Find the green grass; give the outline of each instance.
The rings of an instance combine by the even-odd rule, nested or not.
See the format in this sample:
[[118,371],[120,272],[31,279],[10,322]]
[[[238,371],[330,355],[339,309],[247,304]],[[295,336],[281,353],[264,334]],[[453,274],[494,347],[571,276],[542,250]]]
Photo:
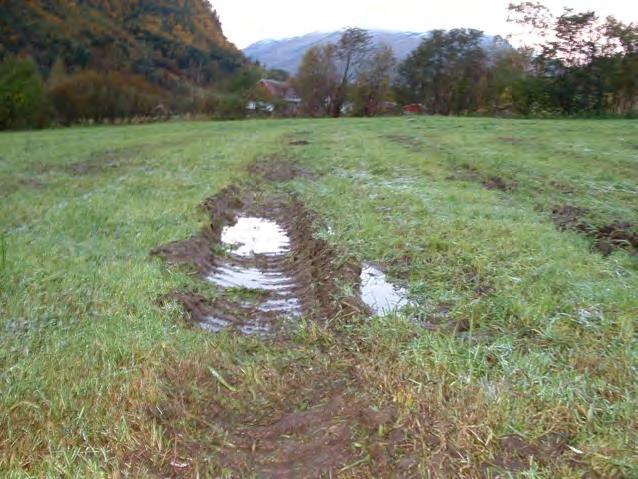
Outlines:
[[[176,444],[170,430],[149,418],[149,412],[173,401],[177,391],[193,400],[179,402],[185,411],[175,427],[195,443],[210,440],[185,413],[211,394],[238,414],[246,414],[257,403],[274,414],[281,409],[289,372],[321,367],[336,377],[356,374],[358,391],[377,404],[394,403],[399,409],[422,471],[432,470],[436,452],[413,419],[429,416],[433,435],[445,438],[474,465],[490,459],[499,438],[516,432],[533,444],[554,431],[569,437],[565,455],[577,461],[576,467],[559,460],[532,464],[517,473],[524,477],[577,477],[590,470],[604,477],[638,477],[636,452],[638,260],[624,249],[605,257],[593,250],[591,240],[573,231],[559,232],[551,221],[552,207],[564,204],[587,208],[586,221],[600,226],[620,220],[638,224],[638,121],[617,121],[456,119],[418,118],[180,123],[122,127],[101,127],[0,134],[0,474],[4,477],[117,477],[116,470],[139,476],[155,475]],[[270,187],[298,193],[332,230],[317,232],[359,259],[382,263],[393,277],[404,280],[419,306],[406,317],[354,322],[324,327],[303,321],[291,342],[265,342],[226,334],[216,336],[185,328],[177,306],[159,306],[156,299],[170,290],[202,287],[192,277],[149,257],[151,248],[195,233],[206,220],[196,205],[229,184],[250,180],[245,166],[267,154],[294,158],[315,175]],[[430,331],[417,326],[435,316],[444,304],[449,320],[470,322],[470,332],[457,335],[448,330]],[[512,192],[487,190],[480,182],[496,176],[518,185]],[[211,367],[232,387],[203,388]],[[343,474],[375,477],[363,461]],[[219,466],[194,457],[204,470],[224,473]],[[308,147],[289,146],[291,137],[308,139]]]

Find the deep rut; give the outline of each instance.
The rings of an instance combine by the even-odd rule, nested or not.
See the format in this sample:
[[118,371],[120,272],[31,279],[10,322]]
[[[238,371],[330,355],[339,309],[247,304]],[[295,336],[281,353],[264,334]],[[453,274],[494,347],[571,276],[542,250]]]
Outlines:
[[295,198],[265,198],[259,194],[230,187],[205,201],[203,206],[210,216],[210,225],[198,234],[186,240],[174,242],[155,249],[152,254],[164,257],[170,264],[187,264],[195,268],[202,279],[218,287],[221,294],[212,298],[181,292],[167,296],[182,303],[193,321],[209,331],[218,332],[227,328],[234,328],[246,334],[271,335],[282,325],[280,319],[303,316],[317,320],[361,313],[369,311],[359,297],[343,295],[343,287],[350,285],[349,291],[357,291],[361,276],[361,266],[320,239],[314,237],[312,227],[314,216]]
[[[209,217],[209,225],[193,237],[156,248],[152,253],[175,265],[188,265],[203,280],[212,286],[210,296],[188,292],[174,292],[164,297],[183,304],[191,322],[213,333],[233,328],[246,335],[273,336],[285,331],[286,319],[302,317],[320,322],[370,314],[383,314],[406,305],[404,290],[387,283],[382,271],[370,264],[363,264],[315,235],[313,228],[319,218],[292,195],[269,195],[256,184],[250,188],[228,187],[202,204]],[[291,386],[284,389],[291,398],[272,410],[250,409],[235,417],[229,408],[216,404],[217,397],[213,394],[201,411],[191,413],[195,417],[206,417],[207,435],[223,434],[223,442],[209,456],[217,466],[234,471],[233,477],[308,478],[337,473],[368,460],[352,447],[363,434],[374,470],[386,477],[415,477],[414,461],[395,462],[395,457],[405,456],[409,449],[402,446],[404,437],[393,408],[377,409],[356,384],[356,371],[322,368],[305,369],[302,375],[285,375]],[[190,459],[172,461],[164,470],[174,477],[190,477],[198,469],[190,460],[200,456],[201,443],[176,434],[176,454]],[[270,160],[250,167],[252,172],[266,181],[283,181],[299,174],[299,168]],[[182,371],[168,382],[176,404],[184,404],[180,384],[184,380]],[[203,391],[214,391],[215,387],[206,382],[209,378],[197,381]],[[168,431],[174,428],[173,420],[158,419]],[[384,438],[378,432],[385,427],[396,429]],[[189,407],[200,407],[198,401],[188,401]],[[234,396],[247,392],[231,390]]]

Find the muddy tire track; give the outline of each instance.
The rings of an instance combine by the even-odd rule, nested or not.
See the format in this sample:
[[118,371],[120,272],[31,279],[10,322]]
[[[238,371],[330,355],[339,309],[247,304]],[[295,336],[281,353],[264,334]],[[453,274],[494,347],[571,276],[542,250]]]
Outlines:
[[592,239],[593,240],[595,249],[605,256],[612,254],[616,249],[627,249],[633,254],[638,254],[638,231],[632,223],[625,221],[618,221],[602,226],[595,226],[583,219],[589,213],[588,209],[566,204],[555,206],[552,210],[552,218],[556,227],[562,231],[570,230],[578,232]]
[[[187,265],[201,280],[213,284],[220,294],[214,297],[186,291],[174,291],[161,299],[181,304],[193,324],[211,332],[232,329],[247,335],[280,337],[285,334],[286,319],[302,317],[326,324],[332,321],[383,313],[406,304],[402,296],[405,291],[387,282],[381,269],[366,263],[362,264],[344,251],[315,236],[314,229],[320,218],[292,194],[270,193],[265,183],[291,180],[308,174],[292,161],[267,156],[249,167],[254,182],[241,186],[230,186],[204,201],[201,206],[208,216],[209,224],[192,237],[158,247],[150,253],[163,258],[169,265]],[[375,407],[379,402],[364,394],[365,388],[358,384],[356,366],[341,366],[343,358],[332,367],[319,366],[308,369],[294,364],[286,365],[286,400],[277,399],[277,392],[264,391],[258,399],[239,387],[229,387],[231,401],[220,401],[215,392],[218,386],[207,373],[197,377],[198,391],[205,391],[206,400],[190,396],[191,383],[181,367],[168,372],[167,404],[157,410],[175,411],[176,415],[152,416],[175,440],[174,458],[158,467],[161,474],[173,477],[191,477],[200,467],[199,461],[206,456],[209,466],[233,471],[233,477],[304,478],[330,476],[359,465],[384,477],[417,477],[412,450],[393,406]],[[192,431],[181,432],[176,417],[196,417],[198,434],[218,438],[212,448],[191,437]],[[234,410],[237,403],[255,405],[240,411]]]
[[[362,268],[352,259],[323,240],[315,237],[313,231],[314,213],[308,211],[298,199],[291,197],[268,197],[256,190],[243,189],[232,186],[205,200],[202,206],[209,216],[210,224],[199,233],[185,240],[174,242],[154,249],[151,254],[165,259],[169,264],[193,267],[201,279],[217,286],[222,292],[221,298],[209,299],[201,295],[184,292],[172,292],[163,299],[177,301],[183,305],[193,323],[216,333],[231,326],[246,334],[268,335],[276,332],[281,318],[302,316],[316,320],[322,320],[365,313],[367,309],[359,297],[342,295],[343,286],[351,285],[350,290],[356,291]],[[223,235],[243,223],[255,229],[255,235],[272,235],[274,231],[285,239],[285,247],[280,251],[242,251],[246,244],[237,249],[224,250]],[[241,301],[232,297],[238,290],[248,294]]]

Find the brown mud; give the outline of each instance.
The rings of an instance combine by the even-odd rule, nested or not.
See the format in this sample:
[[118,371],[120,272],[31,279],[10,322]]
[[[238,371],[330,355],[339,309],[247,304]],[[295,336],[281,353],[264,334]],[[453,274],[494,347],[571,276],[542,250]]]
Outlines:
[[515,180],[507,180],[499,176],[492,176],[486,179],[473,165],[463,164],[453,174],[448,176],[446,179],[450,181],[456,181],[479,182],[487,189],[505,192],[513,192],[517,190],[518,186],[518,182]]
[[[216,332],[231,326],[247,334],[264,334],[275,332],[279,325],[279,318],[289,316],[303,316],[316,320],[347,317],[368,312],[366,307],[357,296],[345,296],[341,293],[343,285],[351,285],[356,292],[362,267],[322,239],[315,238],[313,231],[313,214],[294,198],[265,198],[259,193],[230,187],[205,201],[202,206],[209,216],[210,225],[189,239],[168,244],[155,249],[152,253],[175,265],[189,265],[203,279],[218,286],[223,290],[255,290],[259,292],[251,301],[236,301],[228,294],[221,298],[210,300],[200,295],[182,292],[169,294],[166,298],[176,300],[182,304],[195,324]],[[284,231],[290,244],[288,249],[275,254],[251,254],[242,256],[221,249],[223,228],[236,224],[239,218],[252,218],[274,223]],[[278,170],[283,176],[284,168]]]
[[[219,372],[198,362],[166,365],[166,394],[162,404],[148,411],[149,419],[163,430],[171,444],[159,458],[143,446],[126,461],[138,465],[159,477],[254,477],[278,479],[333,477],[492,477],[503,472],[516,473],[526,469],[532,459],[540,464],[562,459],[560,455],[520,438],[504,437],[480,453],[486,462],[470,464],[465,459],[469,448],[477,447],[464,426],[451,421],[444,408],[431,408],[427,401],[405,408],[412,400],[404,379],[383,373],[372,345],[346,332],[360,317],[371,313],[359,295],[344,291],[361,291],[363,274],[360,264],[323,240],[313,236],[318,217],[294,197],[269,194],[254,183],[252,187],[228,187],[202,204],[210,224],[193,237],[162,246],[151,252],[174,265],[183,265],[222,291],[215,297],[181,291],[165,295],[164,300],[181,303],[194,324],[213,331],[230,328],[252,335],[279,334],[285,316],[302,315],[343,333],[312,338],[306,347],[289,341],[276,341],[269,346],[289,351],[290,358],[276,368],[269,367],[253,377],[239,364],[211,362]],[[307,173],[292,161],[271,157],[249,167],[258,180],[286,181]],[[228,245],[233,228],[240,227],[242,221],[256,228],[255,241]],[[470,329],[467,321],[449,321],[450,305],[440,305],[438,327],[448,322],[458,333]],[[477,295],[489,294],[490,285],[479,279],[471,282]],[[483,413],[478,402],[475,410],[463,422],[477,423]],[[376,287],[384,276],[381,270],[367,271]],[[263,250],[259,241],[263,236],[276,239]],[[391,301],[401,301],[398,296],[381,284]],[[267,308],[274,300],[279,307]],[[258,291],[251,290],[255,278]]]
[[501,437],[498,441],[499,450],[490,462],[482,465],[481,477],[498,477],[498,472],[507,471],[516,475],[529,469],[530,459],[543,465],[560,459],[569,453],[568,444],[570,437],[568,433],[554,432],[544,436],[537,441],[531,442],[519,435],[514,434]]
[[594,247],[604,255],[608,255],[612,253],[617,249],[622,248],[630,250],[634,254],[638,253],[638,229],[632,223],[623,221],[618,221],[602,226],[595,226],[582,219],[590,210],[567,204],[553,207],[552,214],[553,221],[560,230],[570,230],[579,232],[591,238],[594,242]]
[[[171,384],[165,403],[149,411],[149,418],[162,427],[171,439],[171,445],[161,463],[143,457],[144,451],[132,462],[145,463],[156,470],[157,476],[181,478],[202,477],[221,477],[220,470],[233,471],[230,477],[289,478],[352,477],[378,478],[460,477],[489,478],[514,476],[529,469],[530,464],[580,468],[568,446],[571,437],[568,431],[551,433],[534,440],[517,435],[506,435],[486,441],[469,434],[467,424],[476,424],[476,431],[481,431],[484,412],[480,401],[468,407],[463,418],[449,416],[445,408],[424,403],[406,409],[389,397],[382,399],[373,390],[377,375],[373,358],[364,359],[353,351],[325,352],[331,361],[321,367],[318,362],[288,364],[279,377],[276,373],[268,379],[278,387],[262,384],[248,388],[242,387],[242,372],[224,374],[230,386],[223,386],[215,377],[187,364],[182,364],[168,369],[167,383]],[[392,389],[395,398],[401,398],[402,390],[399,379]],[[449,406],[454,409],[461,406],[450,399]],[[197,395],[191,393],[192,383],[197,384]],[[471,454],[482,460],[467,462]]]
[[290,158],[282,157],[275,155],[271,155],[259,159],[251,164],[248,168],[249,173],[254,177],[263,179],[270,182],[282,182],[292,180],[299,177],[306,178],[313,176],[311,174],[299,166],[297,162]]
[[516,190],[519,184],[515,181],[507,181],[502,178],[498,176],[493,176],[487,180],[482,183],[485,188],[489,190],[497,190],[507,192],[511,192]]
[[[398,424],[394,407],[377,408],[356,379],[357,369],[349,366],[333,369],[320,366],[295,372],[299,366],[289,365],[286,377],[286,398],[276,397],[261,397],[212,376],[188,378],[181,366],[168,378],[167,403],[150,415],[174,438],[175,454],[162,464],[153,466],[159,476],[189,477],[208,466],[197,463],[203,457],[208,457],[210,466],[233,471],[234,477],[299,478],[337,475],[353,468],[364,468],[387,477],[418,477],[413,470],[416,462],[404,451],[406,433]],[[285,317],[303,316],[325,325],[330,321],[364,316],[374,312],[362,299],[367,286],[361,282],[366,276],[360,264],[313,234],[319,218],[294,197],[265,193],[258,181],[286,181],[308,174],[293,161],[276,157],[266,157],[248,167],[255,180],[251,187],[229,187],[202,203],[210,224],[192,237],[156,248],[151,254],[164,258],[170,265],[183,265],[202,279],[217,286],[221,294],[215,297],[181,291],[165,295],[161,300],[181,303],[193,324],[213,332],[231,328],[247,335],[284,337]],[[380,310],[402,304],[401,289],[382,282],[383,273],[375,268],[376,281],[367,281],[385,294],[375,296]],[[178,427],[186,417],[195,420],[197,433],[216,438],[214,447],[193,437],[191,428],[185,435]],[[217,400],[221,382],[234,398],[224,405]],[[236,404],[257,403],[245,410],[235,411]],[[193,384],[206,394],[193,397],[191,390]],[[236,238],[245,239],[244,243],[233,244]],[[245,293],[237,299],[237,291]]]
[[[232,477],[257,477],[267,479],[282,479],[339,477],[348,470],[357,470],[357,477],[387,477],[418,478],[415,442],[411,436],[406,421],[392,404],[377,406],[365,392],[365,388],[357,387],[356,368],[333,369],[317,368],[302,372],[292,365],[280,389],[286,391],[285,397],[266,391],[252,398],[245,397],[248,392],[229,392],[230,401],[221,400],[213,377],[191,378],[181,370],[172,372],[168,380],[173,386],[167,395],[167,403],[149,412],[150,417],[164,428],[175,441],[171,453],[161,464],[153,464],[159,477],[195,477],[198,472],[224,469],[233,473]],[[185,415],[191,418],[204,441],[187,439],[176,425],[181,424]],[[200,391],[204,391],[203,396],[185,403],[184,391],[194,379]],[[235,407],[245,401],[251,405],[240,410]],[[145,458],[139,457],[133,462],[143,462]]]

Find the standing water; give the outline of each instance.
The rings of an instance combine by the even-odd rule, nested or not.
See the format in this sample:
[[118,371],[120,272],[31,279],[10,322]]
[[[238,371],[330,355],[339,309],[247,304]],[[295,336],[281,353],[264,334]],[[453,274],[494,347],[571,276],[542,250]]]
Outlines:
[[284,254],[289,251],[290,245],[290,241],[288,236],[284,229],[280,227],[278,223],[269,219],[253,217],[239,217],[235,225],[225,227],[222,232],[221,242],[233,249],[233,254],[240,256],[247,257],[257,254]]
[[364,302],[375,314],[380,316],[390,314],[396,312],[411,303],[407,298],[408,293],[406,289],[388,282],[384,272],[370,264],[364,263],[361,275],[361,297]]
[[268,335],[273,319],[283,316],[300,316],[302,312],[301,302],[295,293],[295,279],[286,271],[286,258],[290,251],[290,239],[286,231],[275,221],[265,218],[244,216],[238,218],[236,223],[223,229],[221,237],[222,242],[230,251],[230,255],[208,274],[208,281],[222,288],[240,288],[258,292],[261,299],[255,304],[248,304],[233,311],[233,320],[217,317],[210,317],[202,324],[202,328],[219,331],[233,325],[246,334]]

